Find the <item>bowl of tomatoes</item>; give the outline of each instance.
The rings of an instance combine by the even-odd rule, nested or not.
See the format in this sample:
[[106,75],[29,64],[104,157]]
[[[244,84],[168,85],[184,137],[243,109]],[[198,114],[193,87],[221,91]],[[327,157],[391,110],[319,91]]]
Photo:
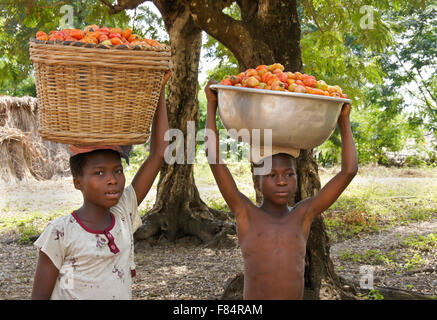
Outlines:
[[[248,130],[253,135],[254,130],[266,131],[271,130],[273,146],[281,148],[304,149],[309,149],[317,147],[327,140],[334,130],[343,104],[351,102],[338,86],[329,86],[322,82],[322,87],[314,77],[295,74],[291,75],[283,72],[283,67],[279,64],[274,64],[270,66],[262,66],[255,69],[249,69],[237,76],[228,76],[223,79],[220,84],[211,85],[212,89],[217,91],[219,116],[226,130],[232,129],[237,131]],[[257,71],[261,70],[261,74]]]

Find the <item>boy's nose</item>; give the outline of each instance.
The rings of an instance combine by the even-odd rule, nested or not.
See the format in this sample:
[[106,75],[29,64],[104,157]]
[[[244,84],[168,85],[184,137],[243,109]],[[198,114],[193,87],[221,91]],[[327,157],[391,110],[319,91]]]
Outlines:
[[284,176],[280,175],[278,175],[278,177],[277,184],[280,185],[286,185],[287,183],[287,182]]

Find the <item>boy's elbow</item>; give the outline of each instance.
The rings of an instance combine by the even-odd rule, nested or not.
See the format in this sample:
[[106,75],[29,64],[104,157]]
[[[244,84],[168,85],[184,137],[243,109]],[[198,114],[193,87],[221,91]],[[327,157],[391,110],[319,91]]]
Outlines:
[[350,167],[345,170],[345,173],[352,178],[355,177],[358,172],[358,164],[355,165]]

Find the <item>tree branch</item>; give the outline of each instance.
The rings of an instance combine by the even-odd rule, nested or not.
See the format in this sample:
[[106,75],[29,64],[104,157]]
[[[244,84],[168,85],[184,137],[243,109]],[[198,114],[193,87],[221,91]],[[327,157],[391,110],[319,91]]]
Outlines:
[[[249,36],[242,23],[223,13],[222,10],[233,2],[227,0],[223,1],[203,0],[180,0],[188,6],[195,22],[205,31],[219,41],[227,44],[225,45],[241,46],[242,39],[247,38]],[[229,48],[233,52],[237,52],[236,48]]]
[[108,6],[109,10],[109,14],[115,14],[124,10],[129,9],[134,9],[144,2],[150,1],[152,0],[117,0],[117,4],[113,5],[109,0],[100,0],[104,5]]

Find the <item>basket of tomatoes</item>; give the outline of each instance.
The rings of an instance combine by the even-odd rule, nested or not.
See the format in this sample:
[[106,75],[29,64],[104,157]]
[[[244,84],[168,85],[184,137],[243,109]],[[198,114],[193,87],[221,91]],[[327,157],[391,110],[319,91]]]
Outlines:
[[44,139],[69,144],[96,145],[132,145],[146,142],[150,134],[150,128],[158,101],[164,74],[169,69],[170,47],[152,39],[144,39],[132,33],[130,29],[109,28],[92,25],[82,29],[66,29],[58,31],[52,31],[48,34],[42,31],[37,32],[35,39],[30,39],[30,58],[34,66],[39,109],[39,133]]

